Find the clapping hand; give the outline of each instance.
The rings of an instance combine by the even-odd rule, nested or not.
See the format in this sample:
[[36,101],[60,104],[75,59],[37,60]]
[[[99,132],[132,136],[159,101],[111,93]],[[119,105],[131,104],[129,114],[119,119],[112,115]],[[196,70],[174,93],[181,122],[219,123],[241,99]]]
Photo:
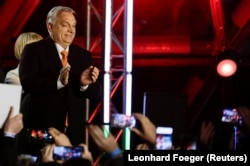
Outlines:
[[68,63],[67,65],[63,67],[60,71],[60,80],[63,85],[67,85],[68,83],[69,76],[69,72],[71,67]]
[[82,86],[85,86],[90,84],[95,83],[98,78],[99,74],[99,69],[97,67],[91,66],[90,67],[84,70],[81,75],[80,82]]

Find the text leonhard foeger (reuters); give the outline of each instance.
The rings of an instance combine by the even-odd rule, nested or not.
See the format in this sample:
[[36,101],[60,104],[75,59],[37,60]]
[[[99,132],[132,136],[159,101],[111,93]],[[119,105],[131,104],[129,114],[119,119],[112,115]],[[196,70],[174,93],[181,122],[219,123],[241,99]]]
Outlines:
[[208,162],[206,163],[215,162],[240,162],[245,163],[247,162],[247,158],[246,154],[238,155],[232,155],[228,154],[222,155],[211,154],[197,155],[183,155],[176,153],[171,153],[164,155],[157,155],[152,153],[148,154],[141,155],[137,155],[134,153],[130,154],[129,152],[126,157],[128,162],[147,161],[154,161],[158,162],[163,161],[184,162],[192,163],[199,162]]

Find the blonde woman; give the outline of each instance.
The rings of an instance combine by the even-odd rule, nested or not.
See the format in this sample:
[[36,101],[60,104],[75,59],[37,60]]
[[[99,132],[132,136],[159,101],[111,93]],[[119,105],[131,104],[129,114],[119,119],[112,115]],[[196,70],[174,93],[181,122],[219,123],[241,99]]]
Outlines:
[[[42,39],[43,39],[42,36],[36,33],[32,32],[26,32],[21,34],[20,34],[17,39],[15,43],[14,50],[14,54],[17,60],[20,61],[22,52],[25,45],[30,43],[38,41]],[[6,75],[4,82],[8,84],[13,84],[18,85],[22,84],[20,82],[18,70],[19,70],[19,63],[18,66],[14,69],[9,71]]]

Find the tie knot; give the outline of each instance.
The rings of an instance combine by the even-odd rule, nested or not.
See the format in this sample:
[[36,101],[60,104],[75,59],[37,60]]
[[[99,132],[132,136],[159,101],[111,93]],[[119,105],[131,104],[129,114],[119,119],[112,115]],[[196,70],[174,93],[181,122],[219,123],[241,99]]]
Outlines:
[[65,50],[64,49],[61,53],[64,59],[65,58],[66,58],[68,54],[69,53]]
[[64,49],[61,53],[62,57],[62,65],[65,66],[67,65],[67,58],[68,52],[65,50]]

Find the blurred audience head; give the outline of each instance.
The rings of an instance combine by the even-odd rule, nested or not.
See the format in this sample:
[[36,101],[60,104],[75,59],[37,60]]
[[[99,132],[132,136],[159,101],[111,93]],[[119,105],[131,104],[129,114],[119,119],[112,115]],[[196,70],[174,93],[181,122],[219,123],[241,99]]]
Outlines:
[[37,159],[30,155],[24,154],[20,154],[17,159],[17,166],[33,166],[37,165],[36,162]]

